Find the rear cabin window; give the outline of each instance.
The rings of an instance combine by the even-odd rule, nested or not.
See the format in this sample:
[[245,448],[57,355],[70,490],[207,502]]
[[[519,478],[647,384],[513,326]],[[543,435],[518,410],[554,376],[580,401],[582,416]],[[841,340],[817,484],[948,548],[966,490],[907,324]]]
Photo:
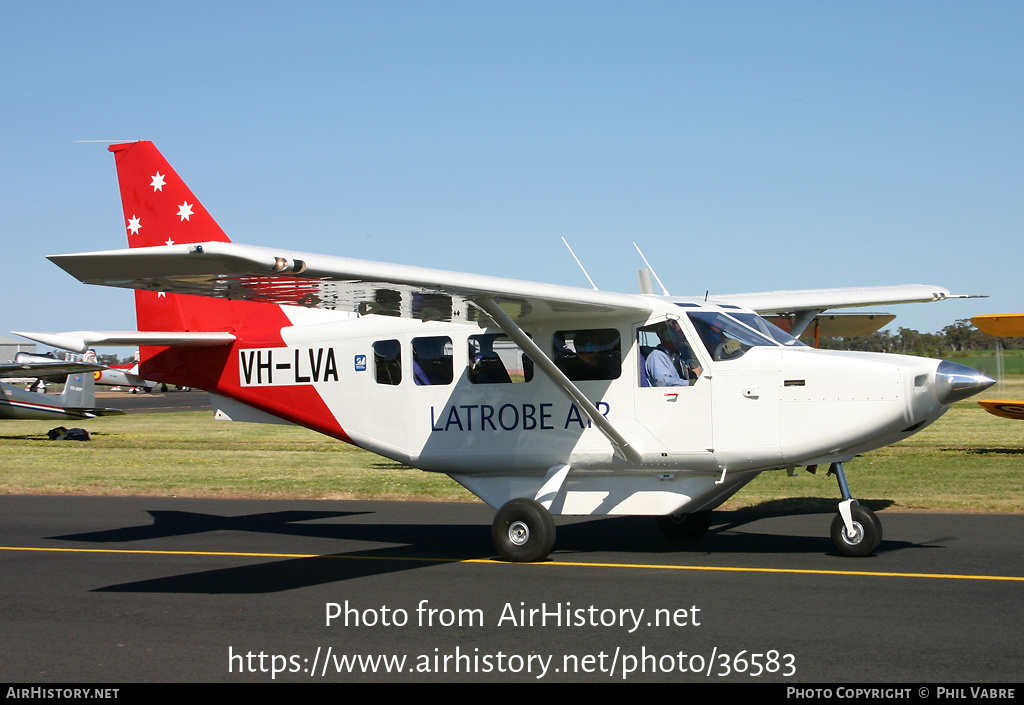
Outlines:
[[401,365],[401,347],[398,339],[373,342],[373,353],[375,377],[376,381],[381,384],[394,385],[400,384],[402,376]]
[[553,337],[554,362],[563,373],[572,381],[609,380],[617,379],[621,373],[621,342],[618,329],[587,329],[579,330],[557,331]]
[[472,384],[491,384],[522,383],[530,381],[533,376],[533,363],[523,352],[520,347],[505,334],[472,335],[468,340],[468,378]]
[[413,373],[415,384],[422,386],[451,384],[453,380],[453,362],[452,355],[453,347],[451,339],[446,336],[414,337],[412,341],[413,361]]

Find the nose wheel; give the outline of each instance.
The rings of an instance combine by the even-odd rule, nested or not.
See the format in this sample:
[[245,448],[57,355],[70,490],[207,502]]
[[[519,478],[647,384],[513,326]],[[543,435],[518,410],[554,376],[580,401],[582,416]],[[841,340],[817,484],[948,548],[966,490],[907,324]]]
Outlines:
[[831,537],[836,548],[844,555],[854,557],[866,556],[876,551],[882,540],[882,529],[880,521],[871,510],[856,503],[856,500],[850,500],[849,511],[851,516],[850,520],[851,528],[848,528],[843,513],[837,514],[833,520],[831,527]]
[[850,494],[842,463],[833,463],[829,470],[829,474],[836,474],[843,498],[839,506],[839,512],[833,520],[831,527],[831,538],[838,551],[844,555],[854,557],[861,557],[874,553],[881,543],[883,534],[881,522],[871,510],[859,504]]

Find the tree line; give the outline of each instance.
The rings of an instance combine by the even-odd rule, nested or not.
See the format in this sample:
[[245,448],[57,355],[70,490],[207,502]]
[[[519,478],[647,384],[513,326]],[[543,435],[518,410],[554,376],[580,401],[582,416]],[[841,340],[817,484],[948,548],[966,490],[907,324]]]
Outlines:
[[819,347],[823,349],[850,350],[904,354],[927,357],[941,357],[954,353],[973,351],[995,350],[999,342],[1005,350],[1024,349],[1024,338],[1000,338],[981,332],[967,319],[961,319],[945,327],[939,333],[922,333],[916,330],[900,327],[893,333],[887,330],[878,331],[867,336],[819,338]]

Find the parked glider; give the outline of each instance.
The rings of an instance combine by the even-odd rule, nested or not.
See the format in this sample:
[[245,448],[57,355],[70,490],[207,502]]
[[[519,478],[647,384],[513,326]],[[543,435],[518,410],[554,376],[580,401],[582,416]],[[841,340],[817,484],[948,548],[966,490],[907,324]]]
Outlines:
[[94,372],[101,370],[103,366],[81,363],[55,361],[31,363],[12,363],[0,365],[0,378],[34,378],[67,375],[65,387],[61,395],[52,395],[30,392],[11,384],[0,383],[0,419],[41,419],[52,420],[71,419],[78,420],[125,413],[118,409],[95,407]]
[[[850,495],[842,465],[858,454],[901,440],[935,421],[954,402],[990,386],[992,380],[962,365],[907,356],[813,350],[759,317],[759,313],[784,313],[803,326],[823,309],[941,300],[951,295],[941,287],[922,285],[770,292],[692,298],[623,294],[233,244],[153,145],[146,141],[113,145],[130,249],[50,257],[82,282],[135,289],[139,331],[21,334],[49,345],[80,351],[97,344],[140,345],[144,378],[208,390],[219,418],[299,424],[419,468],[448,474],[498,510],[491,530],[499,555],[514,561],[541,561],[555,546],[554,515],[653,515],[668,536],[695,537],[707,530],[711,511],[763,471],[829,464],[843,496],[831,533],[837,549],[846,555],[869,555],[881,543],[881,522]],[[672,376],[676,386],[655,386]]]

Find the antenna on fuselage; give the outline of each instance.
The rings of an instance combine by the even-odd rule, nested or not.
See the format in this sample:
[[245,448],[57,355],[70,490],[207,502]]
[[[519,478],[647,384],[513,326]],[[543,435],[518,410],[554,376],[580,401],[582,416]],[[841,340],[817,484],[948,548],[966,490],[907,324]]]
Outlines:
[[634,246],[662,290],[664,296],[670,296],[668,291],[644,255],[635,241],[633,241]]
[[598,288],[587,272],[586,270],[564,237],[561,237],[563,242],[588,280],[591,284],[594,290],[599,290]]

